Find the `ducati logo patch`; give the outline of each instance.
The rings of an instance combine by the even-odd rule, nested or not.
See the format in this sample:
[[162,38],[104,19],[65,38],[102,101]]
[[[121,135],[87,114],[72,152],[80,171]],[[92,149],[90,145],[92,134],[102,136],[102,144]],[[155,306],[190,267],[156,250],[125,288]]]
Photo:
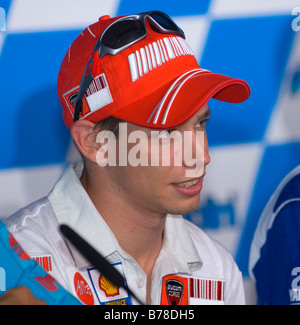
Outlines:
[[161,305],[188,305],[188,283],[187,278],[185,278],[178,276],[174,275],[170,275],[163,278],[162,291],[161,301]]
[[169,305],[180,305],[181,303],[182,298],[183,294],[183,285],[180,281],[176,280],[167,280],[166,283],[166,293]]

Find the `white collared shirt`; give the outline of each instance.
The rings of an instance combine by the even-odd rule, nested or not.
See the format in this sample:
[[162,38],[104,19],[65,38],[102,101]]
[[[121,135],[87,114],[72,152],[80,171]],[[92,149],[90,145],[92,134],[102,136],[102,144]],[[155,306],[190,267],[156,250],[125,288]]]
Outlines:
[[[146,301],[146,275],[134,259],[122,249],[113,233],[99,213],[79,181],[83,166],[81,162],[70,166],[56,184],[47,197],[41,199],[22,209],[4,221],[7,225],[9,230],[19,242],[25,251],[49,272],[61,285],[84,303],[89,304],[122,304],[137,303],[134,299],[130,297],[124,289],[115,287],[84,259],[70,243],[66,243],[59,230],[59,225],[66,224],[73,229],[107,259],[124,277],[127,285],[141,301]],[[200,229],[180,216],[168,215],[166,221],[163,246],[155,264],[152,274],[151,293],[151,303],[156,304],[178,302],[192,304],[245,304],[242,276],[232,257],[223,246],[211,238]]]

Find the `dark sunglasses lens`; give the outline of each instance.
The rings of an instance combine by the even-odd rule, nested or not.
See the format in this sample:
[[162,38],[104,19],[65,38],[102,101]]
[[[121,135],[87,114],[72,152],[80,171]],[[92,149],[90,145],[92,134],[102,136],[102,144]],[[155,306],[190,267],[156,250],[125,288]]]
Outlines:
[[172,19],[167,16],[166,16],[161,13],[156,13],[154,12],[149,15],[160,25],[160,26],[167,30],[181,32],[181,30],[175,23]]
[[131,20],[127,20],[119,21],[114,24],[109,28],[108,28],[103,37],[101,41],[104,45],[109,47],[113,49],[118,49],[133,42],[142,37],[147,33],[144,26],[140,21],[133,19]]

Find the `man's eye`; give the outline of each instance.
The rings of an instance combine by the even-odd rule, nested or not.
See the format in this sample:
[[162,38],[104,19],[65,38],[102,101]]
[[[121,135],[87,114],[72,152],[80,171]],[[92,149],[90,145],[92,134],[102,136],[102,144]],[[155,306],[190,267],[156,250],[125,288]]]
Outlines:
[[196,127],[198,127],[205,128],[207,123],[210,121],[210,118],[207,119],[198,121],[198,124],[197,122]]

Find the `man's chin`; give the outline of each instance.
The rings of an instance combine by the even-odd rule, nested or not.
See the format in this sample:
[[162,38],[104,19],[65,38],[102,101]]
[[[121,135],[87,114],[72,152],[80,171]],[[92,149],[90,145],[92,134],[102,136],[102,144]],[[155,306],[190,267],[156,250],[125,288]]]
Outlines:
[[188,214],[193,212],[198,208],[200,199],[197,199],[192,202],[180,205],[173,205],[173,206],[169,208],[168,214],[179,215],[183,215]]

